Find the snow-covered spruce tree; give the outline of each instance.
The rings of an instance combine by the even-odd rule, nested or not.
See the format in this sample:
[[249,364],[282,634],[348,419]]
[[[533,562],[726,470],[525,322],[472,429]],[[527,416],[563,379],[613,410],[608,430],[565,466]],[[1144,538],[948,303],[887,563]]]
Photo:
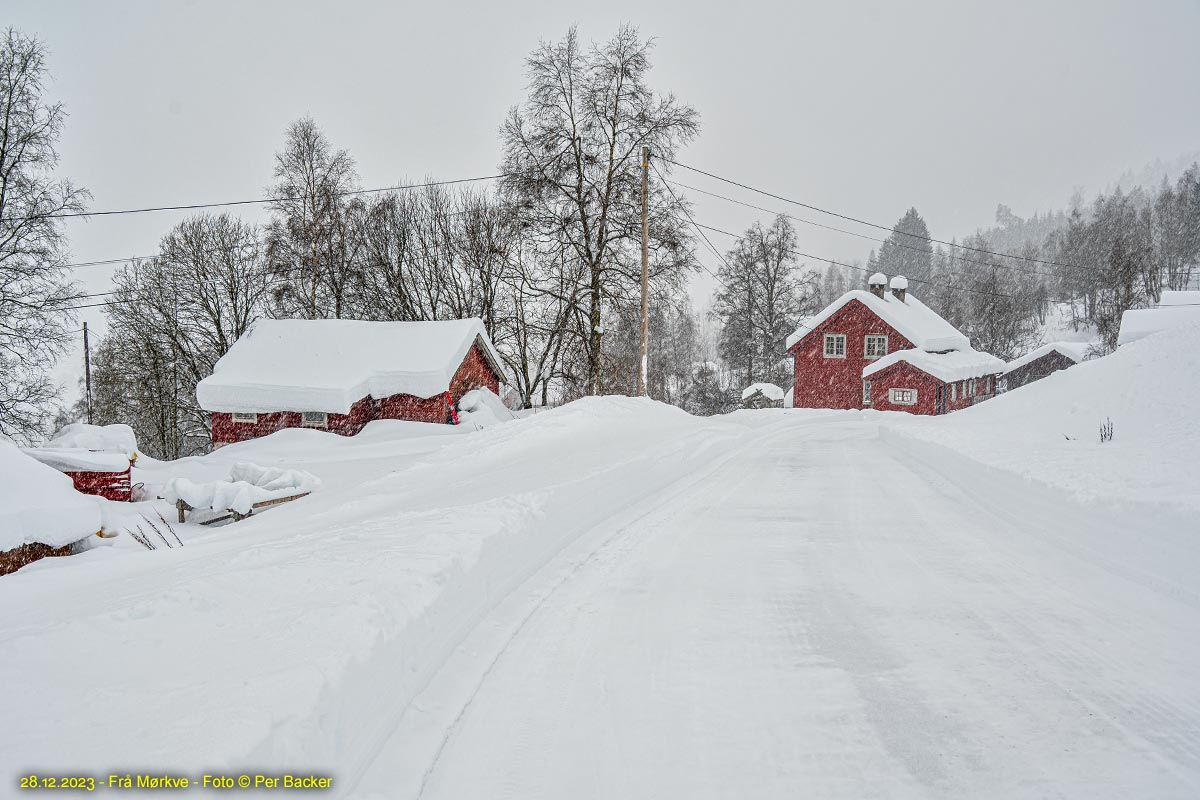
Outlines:
[[876,265],[877,270],[889,276],[901,275],[918,284],[931,278],[933,253],[929,230],[925,222],[915,208],[910,208],[895,225],[881,247]]
[[268,190],[273,216],[266,229],[266,257],[275,283],[273,313],[281,317],[342,317],[351,276],[350,267],[357,242],[351,235],[350,213],[362,200],[353,200],[347,193],[359,187],[353,159],[346,150],[334,151],[326,136],[309,116],[289,125],[284,147],[275,157],[274,183]]
[[787,384],[788,371],[785,349],[786,337],[793,332],[800,317],[816,311],[820,304],[817,273],[799,268],[795,254],[796,231],[788,218],[780,215],[767,228],[755,222],[727,255],[719,272],[719,284],[714,297],[713,312],[722,324],[718,350],[724,362],[738,373],[743,385],[764,381],[780,384]]
[[0,434],[27,441],[38,438],[52,413],[57,390],[48,376],[53,364],[66,348],[74,331],[71,307],[81,296],[62,265],[66,262],[67,244],[58,215],[82,211],[88,194],[65,179],[55,180],[52,174],[58,162],[56,146],[66,115],[61,103],[47,104],[42,97],[46,75],[44,44],[9,28],[0,39],[0,178]]
[[[565,327],[563,379],[577,378],[580,384],[566,387],[569,393],[602,393],[604,321],[614,307],[635,296],[640,277],[640,208],[642,147],[649,146],[659,170],[666,173],[678,147],[693,139],[699,129],[698,113],[671,95],[659,96],[649,86],[653,41],[642,38],[635,26],[625,25],[608,41],[584,47],[574,27],[558,42],[544,42],[527,58],[528,83],[526,101],[512,109],[500,129],[504,153],[502,190],[520,211],[521,223],[530,234],[568,250],[561,267],[577,283],[563,288],[556,279],[549,282],[553,292],[566,291],[574,321]],[[652,279],[657,283],[676,281],[695,263],[681,206],[660,180],[652,180],[649,225]],[[568,365],[582,364],[581,376]]]

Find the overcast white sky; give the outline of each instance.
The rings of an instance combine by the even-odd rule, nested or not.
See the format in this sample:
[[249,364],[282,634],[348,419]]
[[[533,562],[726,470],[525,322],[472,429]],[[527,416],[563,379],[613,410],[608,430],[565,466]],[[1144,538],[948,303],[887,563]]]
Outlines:
[[[961,236],[991,223],[998,202],[1022,216],[1063,206],[1076,187],[1091,193],[1159,158],[1169,162],[1200,150],[1200,0],[862,3],[856,2],[501,3],[231,2],[4,2],[3,21],[43,39],[50,49],[51,97],[65,102],[70,115],[61,146],[61,171],[94,192],[93,210],[261,197],[270,180],[273,155],[290,120],[311,113],[334,143],[355,155],[364,186],[382,186],[427,175],[450,178],[492,174],[499,160],[497,128],[506,109],[523,98],[523,57],[543,38],[560,38],[574,21],[585,38],[607,38],[623,20],[658,38],[653,84],[693,105],[702,114],[703,133],[680,159],[807,202],[889,225],[914,204],[937,237]],[[157,213],[74,222],[69,227],[75,261],[149,254],[181,213]],[[802,250],[837,259],[865,258],[871,242],[799,225]],[[750,210],[697,197],[697,219],[738,232],[756,218]],[[78,271],[94,291],[107,288],[107,269]],[[778,202],[742,194],[763,206],[783,208]],[[97,309],[83,317],[101,324]]]

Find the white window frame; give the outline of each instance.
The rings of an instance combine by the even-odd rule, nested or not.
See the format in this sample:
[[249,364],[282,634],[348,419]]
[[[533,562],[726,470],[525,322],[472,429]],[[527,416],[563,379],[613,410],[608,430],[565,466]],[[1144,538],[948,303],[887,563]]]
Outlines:
[[917,404],[918,394],[916,389],[902,388],[890,388],[888,398],[890,404],[897,405],[913,406]]
[[951,402],[957,402],[958,397],[957,386],[957,382],[950,383],[951,395]]
[[986,377],[985,390],[985,394],[991,394],[993,387],[993,379],[990,375]]
[[[825,358],[846,358],[847,337],[843,334],[825,334],[823,342],[823,353]],[[834,345],[831,352],[830,344]],[[840,354],[838,351],[840,343]]]
[[865,407],[871,405],[871,381],[867,380],[863,380],[863,386],[862,403]]
[[258,421],[258,414],[251,412],[231,412],[231,421],[236,424],[256,424]]
[[969,394],[973,397],[977,395],[977,388],[976,379],[972,378],[973,379],[969,379]]
[[[327,412],[307,412],[301,412],[301,422],[303,427],[324,428],[328,428],[328,416]],[[319,419],[316,419],[317,415],[319,415]]]
[[[864,358],[870,360],[875,360],[883,357],[888,354],[888,337],[885,335],[864,335]],[[871,348],[872,341],[877,344],[882,343],[882,352],[878,352],[879,348],[876,346],[876,352],[872,353]]]

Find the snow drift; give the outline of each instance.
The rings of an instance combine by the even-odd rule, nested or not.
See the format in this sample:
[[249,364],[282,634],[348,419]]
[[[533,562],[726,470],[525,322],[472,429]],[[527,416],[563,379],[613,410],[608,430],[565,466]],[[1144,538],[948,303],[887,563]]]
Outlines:
[[72,544],[97,532],[101,526],[101,500],[76,492],[70,477],[27,456],[11,443],[0,439],[0,551],[10,550],[32,542],[57,547]]

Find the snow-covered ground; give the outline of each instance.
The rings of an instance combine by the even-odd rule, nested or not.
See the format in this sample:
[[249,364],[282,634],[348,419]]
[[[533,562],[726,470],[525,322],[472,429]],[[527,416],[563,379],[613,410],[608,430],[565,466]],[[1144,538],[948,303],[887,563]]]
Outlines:
[[[153,489],[173,477],[219,481],[239,462],[310,472],[322,482],[314,494],[226,528],[183,531],[185,547],[151,552],[112,547],[33,565],[0,580],[0,680],[10,687],[0,724],[0,761],[9,775],[165,771],[185,775],[289,770],[332,774],[338,798],[995,797],[1196,797],[1200,792],[1200,597],[1200,542],[1195,537],[1200,490],[1187,476],[1196,446],[1193,379],[1176,367],[1200,342],[1150,339],[938,420],[883,413],[763,410],[704,419],[659,404],[623,398],[591,399],[471,433],[412,423],[373,423],[356,438],[295,429],[173,464],[140,459],[134,477]],[[1101,417],[1113,418],[1115,439],[1098,442]]]

